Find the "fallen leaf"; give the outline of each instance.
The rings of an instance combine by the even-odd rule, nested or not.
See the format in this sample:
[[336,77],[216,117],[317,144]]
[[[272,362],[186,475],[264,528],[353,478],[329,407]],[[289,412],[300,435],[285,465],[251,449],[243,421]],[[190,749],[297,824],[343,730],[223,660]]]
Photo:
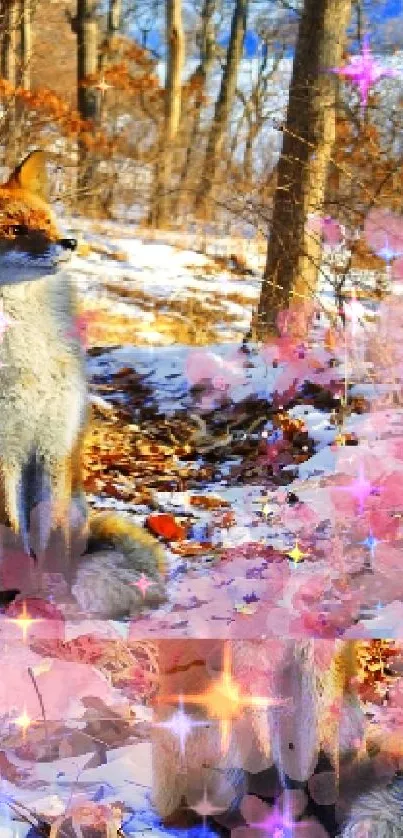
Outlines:
[[252,615],[256,613],[258,607],[257,604],[249,604],[241,602],[234,605],[234,609],[237,613],[245,615]]
[[161,537],[168,541],[183,541],[186,537],[187,529],[176,521],[175,517],[168,513],[157,514],[159,513],[148,516],[146,520],[146,524],[153,534]]
[[197,542],[184,541],[180,543],[171,544],[170,548],[174,554],[180,555],[184,557],[191,557],[201,555],[211,550],[212,546],[210,543],[206,543],[202,544]]
[[219,497],[215,496],[208,495],[204,496],[198,495],[194,495],[190,497],[190,505],[203,509],[216,509],[224,507],[229,507],[230,503]]

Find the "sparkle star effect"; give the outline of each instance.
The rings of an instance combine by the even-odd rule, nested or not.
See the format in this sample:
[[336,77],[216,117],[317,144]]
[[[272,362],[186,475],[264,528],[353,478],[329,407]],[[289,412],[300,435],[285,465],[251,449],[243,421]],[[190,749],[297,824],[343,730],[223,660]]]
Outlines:
[[350,58],[350,62],[342,67],[331,68],[329,71],[349,80],[354,86],[358,88],[362,114],[367,107],[370,88],[380,80],[385,77],[396,76],[396,71],[385,67],[373,57],[370,49],[369,40],[369,35],[364,37],[360,54]]
[[359,543],[369,549],[370,555],[372,560],[374,559],[376,546],[382,542],[373,536],[372,532],[370,532],[366,539]]
[[276,804],[266,815],[263,819],[257,822],[249,822],[249,828],[261,830],[273,838],[292,838],[294,823],[286,814],[281,812],[279,807]]
[[140,578],[137,582],[130,583],[132,586],[137,587],[141,591],[143,599],[145,599],[146,591],[152,586],[156,584],[156,583],[148,579],[143,573]]
[[359,474],[356,480],[348,486],[341,486],[333,487],[333,491],[348,491],[357,500],[359,507],[359,514],[362,514],[365,502],[374,492],[375,487],[372,485],[370,481],[365,478],[364,469],[362,464],[359,469]]
[[103,78],[95,85],[94,85],[96,89],[100,91],[104,95],[108,90],[112,88],[112,85],[108,84],[105,80],[105,78]]
[[262,509],[262,514],[265,520],[267,521],[268,517],[272,514],[272,510],[270,505],[269,502],[265,501],[264,502]]
[[386,262],[388,266],[396,257],[402,255],[400,251],[398,251],[392,247],[389,243],[389,238],[385,233],[384,245],[379,248],[376,254]]
[[187,738],[194,728],[205,727],[210,723],[203,721],[195,721],[185,713],[183,705],[183,696],[179,696],[179,708],[167,721],[153,723],[153,726],[163,728],[169,731],[178,738],[180,747],[181,754],[184,754]]
[[362,324],[362,319],[365,314],[365,308],[357,299],[354,287],[351,291],[351,298],[349,302],[344,302],[344,309],[345,317],[351,322],[351,327],[352,335],[355,336],[357,331],[357,327]]
[[[250,707],[265,708],[284,704],[288,700],[277,700],[261,696],[242,695],[239,687],[232,675],[232,665],[231,646],[225,642],[223,656],[223,666],[220,679],[214,680],[211,686],[204,693],[196,694],[188,694],[182,697],[184,704],[196,705],[205,707],[208,716],[213,719],[217,719],[219,723],[221,739],[221,752],[223,756],[228,752],[232,723],[242,716],[244,708]],[[177,702],[180,696],[176,695],[162,695],[157,698],[158,703],[166,703]]]
[[24,737],[25,739],[26,732],[32,723],[32,721],[28,715],[25,707],[22,714],[13,721],[15,725],[21,728]]
[[30,628],[33,624],[41,621],[41,618],[31,618],[28,613],[26,603],[24,599],[22,606],[22,611],[18,618],[6,618],[9,622],[13,622],[21,629],[24,642],[26,641],[28,632]]
[[298,564],[304,557],[308,555],[309,554],[304,553],[300,550],[298,545],[298,541],[297,540],[293,549],[287,553],[287,556],[291,558],[294,562],[296,564]]
[[204,789],[203,798],[191,806],[192,810],[193,810],[202,817],[203,835],[206,831],[206,821],[207,817],[222,812],[222,807],[217,807],[212,804],[207,795],[207,791],[205,787]]

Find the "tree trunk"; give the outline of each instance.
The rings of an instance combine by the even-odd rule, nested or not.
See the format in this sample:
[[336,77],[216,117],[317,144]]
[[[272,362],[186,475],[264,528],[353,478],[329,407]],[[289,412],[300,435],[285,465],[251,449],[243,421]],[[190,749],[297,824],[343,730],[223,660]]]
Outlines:
[[229,118],[235,95],[236,89],[238,68],[242,57],[248,6],[248,0],[236,0],[232,23],[226,63],[223,73],[219,95],[216,103],[214,116],[208,140],[204,163],[202,167],[202,175],[196,197],[195,205],[196,211],[206,215],[209,201],[211,197],[220,157],[228,125]]
[[275,329],[277,312],[288,307],[291,298],[295,297],[297,302],[308,296],[312,297],[315,292],[322,251],[320,237],[311,235],[306,223],[309,213],[322,213],[329,166],[335,138],[337,80],[325,69],[340,65],[351,11],[351,0],[305,0],[297,41],[282,150],[277,171],[278,176],[265,270],[255,328],[257,340],[262,340]]
[[252,185],[253,177],[253,152],[254,144],[259,132],[260,126],[258,120],[257,110],[253,111],[253,103],[250,99],[247,103],[245,115],[247,122],[247,132],[245,140],[245,145],[243,159],[243,169],[245,182],[249,185]]
[[80,113],[83,119],[95,120],[97,116],[97,94],[94,88],[82,85],[87,77],[96,74],[98,63],[98,25],[97,12],[98,0],[77,0],[77,72],[78,94],[78,105]]
[[217,6],[217,0],[204,0],[203,7],[201,13],[202,23],[201,46],[201,55],[199,64],[193,74],[193,79],[197,79],[198,85],[191,117],[191,125],[184,164],[182,169],[178,191],[175,198],[173,214],[176,218],[179,208],[187,197],[195,172],[195,165],[199,151],[200,126],[203,102],[207,83],[214,61],[216,49],[216,40],[214,20],[214,16]]
[[2,41],[1,66],[1,72],[2,76],[15,86],[17,82],[17,34],[18,12],[18,6],[16,0],[6,0],[3,4],[3,25],[4,29]]
[[[86,120],[96,122],[98,118],[99,103],[98,102],[99,96],[95,87],[89,87],[82,84],[88,76],[96,75],[98,68],[98,0],[77,0],[76,30],[77,34],[77,91],[78,107],[81,117]],[[95,197],[91,192],[93,186],[95,167],[91,154],[83,141],[79,140],[78,149],[79,153],[78,176],[78,202],[88,207],[96,204]]]
[[122,0],[109,0],[108,17],[108,35],[112,37],[118,33],[119,33],[121,27],[122,7]]
[[30,89],[31,85],[31,68],[32,46],[32,15],[31,0],[21,0],[21,13],[20,26],[21,48],[21,86],[26,89]]
[[107,25],[106,36],[101,46],[99,57],[99,70],[102,72],[119,57],[119,49],[114,49],[115,45],[115,38],[120,32],[122,20],[122,0],[109,0],[107,20]]
[[161,140],[160,154],[156,172],[157,186],[152,213],[157,227],[163,227],[167,225],[170,214],[170,200],[169,191],[171,184],[175,144],[180,122],[182,101],[182,76],[185,54],[185,48],[182,18],[182,0],[166,0],[166,34],[168,50],[165,95],[165,107],[164,130]]
[[[15,87],[17,84],[17,41],[18,15],[19,10],[17,0],[6,0],[2,4],[3,30],[1,48],[1,75],[6,79]],[[17,164],[17,137],[16,102],[14,96],[8,98],[5,103],[6,107],[6,116],[3,125],[3,137],[6,141],[5,163],[11,167]]]
[[[107,20],[107,27],[106,36],[100,47],[98,65],[98,71],[102,82],[107,82],[106,72],[109,67],[120,60],[121,56],[121,47],[118,36],[120,32],[122,23],[122,0],[109,0]],[[113,204],[116,181],[116,168],[112,164],[111,169],[103,180],[102,190],[100,191],[99,200],[100,208],[103,215],[110,217]],[[99,100],[99,121],[102,126],[106,126],[108,119],[108,109],[110,106],[110,101],[107,88],[100,90]]]
[[245,142],[245,146],[243,160],[243,170],[245,182],[248,186],[252,186],[253,174],[253,147],[257,132],[257,128],[256,123],[249,123],[248,127],[248,131]]

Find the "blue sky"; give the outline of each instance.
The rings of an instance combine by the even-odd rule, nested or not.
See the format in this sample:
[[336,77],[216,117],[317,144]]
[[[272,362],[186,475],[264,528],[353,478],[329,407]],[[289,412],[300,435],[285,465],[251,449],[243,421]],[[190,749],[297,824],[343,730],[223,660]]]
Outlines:
[[[380,43],[382,39],[382,34],[377,29],[375,24],[393,18],[403,15],[403,0],[384,0],[383,4],[373,9],[373,13],[370,16],[370,23],[374,24],[371,32],[373,44]],[[252,29],[248,29],[245,37],[244,58],[253,58],[256,54],[258,48],[259,40],[256,34]],[[164,40],[160,30],[156,28],[148,33],[147,40],[147,44],[148,48],[160,54],[164,52]],[[228,43],[229,37],[229,30],[218,40],[223,47]],[[135,36],[139,37],[139,33],[133,32]],[[353,19],[352,24],[354,28],[355,23]],[[369,4],[369,10],[371,10],[371,4]]]
[[385,5],[382,16],[385,18],[391,17],[395,17],[402,14],[403,8],[403,4],[402,0],[386,0]]

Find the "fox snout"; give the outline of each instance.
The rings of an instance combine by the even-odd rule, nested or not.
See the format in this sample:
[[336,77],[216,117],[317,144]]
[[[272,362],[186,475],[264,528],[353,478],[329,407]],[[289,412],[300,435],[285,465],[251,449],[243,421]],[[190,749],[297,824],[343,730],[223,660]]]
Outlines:
[[55,266],[62,265],[70,261],[79,244],[75,238],[59,238],[55,244],[50,246],[48,253]]
[[0,285],[14,284],[28,280],[36,280],[56,271],[61,263],[66,263],[77,248],[77,239],[63,235],[48,201],[44,152],[35,151],[14,171],[6,183],[0,186]]
[[77,239],[73,238],[61,238],[63,239],[59,239],[58,243],[63,249],[68,250],[74,251],[77,249],[77,245],[78,245]]
[[14,230],[14,239],[6,241],[0,239],[0,286],[18,284],[22,282],[40,279],[44,276],[55,272],[69,263],[77,247],[77,239],[57,236],[53,242],[44,236],[42,232],[20,229],[24,225],[19,225],[19,230]]

